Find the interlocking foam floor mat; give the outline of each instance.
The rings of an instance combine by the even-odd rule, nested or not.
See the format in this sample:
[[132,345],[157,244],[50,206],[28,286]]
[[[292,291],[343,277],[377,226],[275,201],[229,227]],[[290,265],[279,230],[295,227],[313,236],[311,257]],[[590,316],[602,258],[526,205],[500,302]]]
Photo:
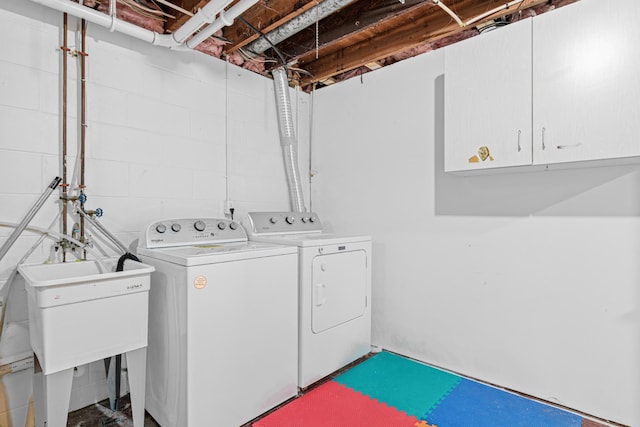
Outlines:
[[575,414],[458,376],[388,352],[382,352],[353,367],[330,381],[315,388],[254,423],[253,427],[370,427],[374,426],[392,427],[578,427],[582,425],[583,418]]

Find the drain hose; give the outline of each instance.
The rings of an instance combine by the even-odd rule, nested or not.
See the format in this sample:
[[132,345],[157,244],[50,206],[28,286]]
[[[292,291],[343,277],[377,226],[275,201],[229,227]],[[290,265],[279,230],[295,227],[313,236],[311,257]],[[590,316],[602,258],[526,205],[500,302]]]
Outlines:
[[[120,401],[121,378],[120,374],[121,370],[121,353],[115,356],[114,382],[115,380],[113,395],[110,395],[110,405],[113,411],[118,411],[120,406]],[[140,262],[140,260],[134,255],[128,252],[121,256],[118,260],[116,268],[116,272],[121,272],[124,268],[124,264],[126,260],[130,260]],[[109,376],[110,372],[109,367],[110,369],[111,358],[105,358],[104,361],[105,367],[107,374],[107,382],[111,383]],[[110,389],[110,394],[113,391]]]

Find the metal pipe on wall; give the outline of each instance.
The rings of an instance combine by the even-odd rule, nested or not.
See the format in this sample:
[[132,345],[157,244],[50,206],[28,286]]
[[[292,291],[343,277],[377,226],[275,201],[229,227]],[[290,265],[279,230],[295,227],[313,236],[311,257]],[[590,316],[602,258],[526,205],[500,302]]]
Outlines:
[[[80,154],[80,181],[79,185],[80,191],[80,209],[84,211],[85,199],[85,164],[86,142],[86,55],[86,42],[87,20],[81,19],[81,49],[78,53],[80,72]],[[85,219],[82,215],[80,218],[80,241],[86,242],[85,235]],[[86,258],[86,251],[83,251],[83,258]]]
[[[61,187],[62,193],[62,232],[64,236],[68,233],[68,213],[66,201],[68,197],[67,166],[67,122],[68,68],[67,53],[69,52],[67,35],[68,31],[68,13],[63,13],[63,44],[61,48],[62,56],[62,66],[63,70],[62,77],[62,159],[61,157],[62,179]],[[66,262],[66,249],[63,245],[62,252],[62,261]]]

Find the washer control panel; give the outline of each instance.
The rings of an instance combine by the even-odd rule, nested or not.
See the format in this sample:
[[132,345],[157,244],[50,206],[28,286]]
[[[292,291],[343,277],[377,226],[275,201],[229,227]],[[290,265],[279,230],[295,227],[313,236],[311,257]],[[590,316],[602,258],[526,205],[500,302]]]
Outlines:
[[280,234],[288,234],[307,233],[322,232],[322,224],[317,214],[312,212],[251,212],[248,214],[246,227],[251,235]]
[[182,219],[170,219],[157,221],[150,224],[145,231],[145,240],[146,248],[154,248],[195,245],[224,243],[235,242],[245,242],[249,240],[244,229],[238,222],[228,219],[206,218],[184,218]]

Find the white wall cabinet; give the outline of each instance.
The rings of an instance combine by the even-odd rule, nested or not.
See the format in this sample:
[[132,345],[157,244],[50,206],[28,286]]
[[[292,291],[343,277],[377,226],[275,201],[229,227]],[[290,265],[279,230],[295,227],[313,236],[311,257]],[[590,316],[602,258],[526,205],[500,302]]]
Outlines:
[[533,82],[534,164],[544,164],[640,156],[640,55],[637,48],[640,37],[640,3],[636,0],[584,0],[533,19]]
[[445,171],[463,171],[512,166],[528,165],[532,163],[532,141],[531,64],[532,60],[531,41],[531,19],[526,19],[503,28],[483,34],[447,47],[445,53],[445,145],[444,149]]
[[[640,38],[640,3],[636,0],[584,0],[523,22],[519,22],[449,47],[445,52],[445,171],[450,172],[528,165],[547,165],[611,159],[640,159],[640,57],[635,46]],[[480,146],[488,147],[493,159],[473,163],[468,160]],[[507,141],[507,135],[519,132],[521,152],[514,153]],[[471,153],[465,160],[463,153]]]

